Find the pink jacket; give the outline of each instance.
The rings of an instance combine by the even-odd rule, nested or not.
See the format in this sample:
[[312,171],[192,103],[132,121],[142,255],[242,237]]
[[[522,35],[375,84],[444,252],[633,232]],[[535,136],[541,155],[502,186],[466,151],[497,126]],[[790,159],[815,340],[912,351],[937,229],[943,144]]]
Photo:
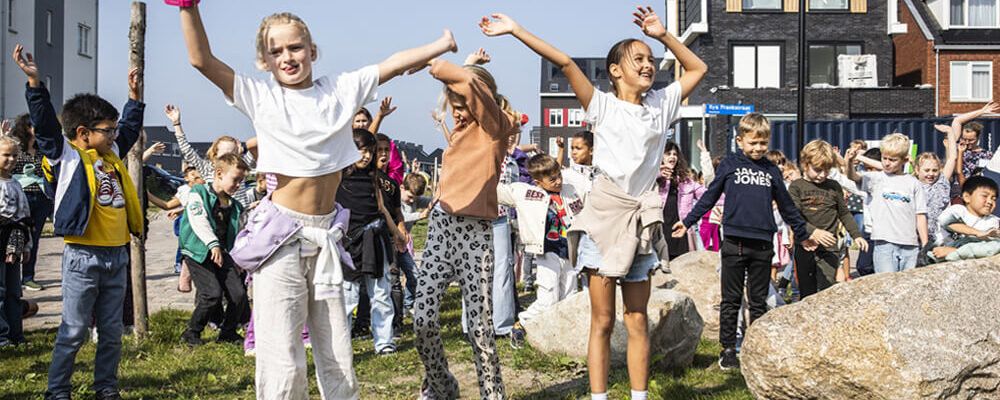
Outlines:
[[[678,213],[680,220],[683,220],[690,212],[697,201],[702,196],[706,189],[704,186],[691,179],[687,179],[679,184],[678,193]],[[667,180],[663,185],[658,188],[661,199],[661,204],[665,205],[669,190],[671,181]]]

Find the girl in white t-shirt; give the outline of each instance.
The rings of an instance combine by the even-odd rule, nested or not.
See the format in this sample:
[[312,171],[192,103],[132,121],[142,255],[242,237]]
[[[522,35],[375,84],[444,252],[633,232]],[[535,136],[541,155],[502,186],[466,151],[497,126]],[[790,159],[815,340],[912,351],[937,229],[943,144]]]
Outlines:
[[307,398],[306,357],[300,335],[304,324],[309,328],[321,396],[325,399],[359,398],[359,388],[352,366],[352,352],[344,307],[339,239],[341,231],[333,226],[337,213],[336,192],[341,180],[341,171],[361,158],[353,143],[352,124],[355,113],[362,105],[375,100],[377,86],[409,70],[422,68],[431,59],[457,48],[449,30],[430,44],[394,54],[380,63],[332,78],[324,76],[314,80],[312,68],[317,56],[317,48],[305,23],[297,16],[287,13],[273,14],[263,19],[256,36],[256,67],[272,74],[263,78],[237,73],[212,53],[197,6],[186,2],[191,7],[180,7],[181,24],[191,64],[222,91],[228,102],[250,118],[259,143],[258,172],[275,174],[278,185],[268,198],[262,201],[248,218],[253,229],[273,229],[274,224],[262,224],[260,220],[293,221],[282,225],[293,227],[295,233],[262,259],[253,272],[255,303],[254,321],[257,327],[256,386],[258,398]]
[[[633,21],[648,36],[667,46],[685,70],[680,80],[663,89],[651,90],[658,69],[650,47],[637,39],[626,39],[615,44],[609,52],[606,63],[613,90],[608,93],[596,91],[590,80],[569,56],[526,31],[510,17],[502,14],[493,14],[494,21],[483,16],[480,26],[487,36],[510,34],[561,69],[586,112],[586,119],[593,127],[595,141],[593,163],[630,196],[638,196],[653,189],[670,124],[677,118],[681,99],[691,92],[707,71],[707,65],[668,32],[651,7],[633,12]],[[624,320],[629,333],[628,366],[633,399],[645,399],[648,380],[649,346],[646,311],[650,290],[647,271],[657,263],[656,255],[634,255],[632,267],[621,281],[625,314]],[[606,279],[589,269],[592,316],[588,361],[592,399],[606,399],[609,365],[609,342],[615,318],[615,285],[604,284]],[[585,246],[585,237],[581,237],[580,248]]]

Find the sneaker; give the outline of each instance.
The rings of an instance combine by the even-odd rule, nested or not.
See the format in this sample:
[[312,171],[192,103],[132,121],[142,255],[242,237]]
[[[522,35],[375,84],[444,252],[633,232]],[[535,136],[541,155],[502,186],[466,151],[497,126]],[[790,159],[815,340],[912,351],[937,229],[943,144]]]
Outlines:
[[244,350],[244,356],[247,357],[255,357],[256,353],[255,348],[249,348]]
[[44,400],[72,400],[70,392],[63,392],[54,394],[46,391],[44,395]]
[[739,359],[735,348],[725,348],[720,354],[718,364],[722,370],[726,370],[739,369],[740,365]]
[[510,333],[510,346],[514,349],[520,349],[523,345],[525,338],[526,331],[520,323],[521,322],[516,322]]
[[312,349],[311,339],[304,339],[303,342],[304,348],[307,349]]
[[221,331],[217,339],[217,342],[228,343],[236,343],[243,344],[244,338],[235,331]]
[[40,291],[44,289],[44,286],[32,280],[22,283],[22,287],[24,290],[33,291]]
[[418,397],[418,400],[435,400],[436,398],[434,395],[433,391],[428,387],[430,386],[423,386]]
[[95,327],[91,327],[89,328],[90,334],[90,339],[92,343],[97,344],[99,340],[97,328]]
[[185,329],[181,336],[182,342],[189,346],[200,346],[205,344],[201,338],[199,332],[194,332],[188,329]]
[[120,394],[117,389],[111,388],[106,388],[96,393],[95,394],[95,400],[123,400]]
[[375,353],[378,355],[388,355],[396,353],[396,349],[392,347],[387,347]]

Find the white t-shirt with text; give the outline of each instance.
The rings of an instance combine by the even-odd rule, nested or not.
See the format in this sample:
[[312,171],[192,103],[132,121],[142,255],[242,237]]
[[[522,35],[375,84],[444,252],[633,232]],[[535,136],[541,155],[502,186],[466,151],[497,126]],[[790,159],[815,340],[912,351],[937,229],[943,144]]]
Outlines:
[[226,101],[248,116],[253,124],[258,139],[259,159],[257,165],[258,171],[296,177],[315,177],[339,171],[359,160],[360,155],[353,141],[353,116],[365,104],[375,100],[379,77],[378,65],[370,65],[356,71],[340,74],[333,83],[325,76],[315,79],[312,87],[304,89],[290,89],[280,86],[273,76],[261,79],[238,73],[234,76],[233,98]]
[[594,134],[594,149],[593,164],[599,168],[624,190],[632,196],[637,196],[653,188],[659,170],[670,124],[678,117],[682,92],[679,82],[675,82],[665,88],[647,92],[642,99],[641,104],[632,104],[619,99],[613,94],[595,90],[586,111],[585,119],[592,127]]

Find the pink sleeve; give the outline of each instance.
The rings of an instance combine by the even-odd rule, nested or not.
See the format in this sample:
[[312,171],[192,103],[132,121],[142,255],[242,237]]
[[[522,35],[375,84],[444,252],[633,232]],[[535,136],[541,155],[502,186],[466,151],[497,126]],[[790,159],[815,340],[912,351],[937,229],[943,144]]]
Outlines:
[[398,183],[402,184],[404,176],[404,167],[400,153],[394,142],[390,140],[390,157],[387,169],[387,174]]

